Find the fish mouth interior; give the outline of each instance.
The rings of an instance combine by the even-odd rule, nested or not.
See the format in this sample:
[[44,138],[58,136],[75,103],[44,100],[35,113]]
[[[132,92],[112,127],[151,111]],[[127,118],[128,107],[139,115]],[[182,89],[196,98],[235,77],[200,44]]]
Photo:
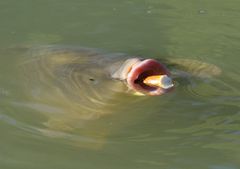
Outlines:
[[150,86],[144,83],[143,84],[144,79],[148,77],[148,76],[157,75],[156,73],[152,73],[154,72],[150,70],[146,71],[145,71],[140,74],[139,74],[138,78],[134,80],[134,84],[136,85],[140,85],[138,86],[140,87],[144,90],[149,91],[153,91],[157,89],[159,87],[156,87]]
[[148,77],[148,76],[159,75],[170,75],[169,71],[166,68],[166,67],[157,61],[153,59],[146,59],[135,65],[133,65],[131,70],[128,75],[127,82],[130,88],[138,92],[149,95],[160,95],[167,92],[169,90],[156,86],[150,86],[144,83],[143,84],[144,79]]

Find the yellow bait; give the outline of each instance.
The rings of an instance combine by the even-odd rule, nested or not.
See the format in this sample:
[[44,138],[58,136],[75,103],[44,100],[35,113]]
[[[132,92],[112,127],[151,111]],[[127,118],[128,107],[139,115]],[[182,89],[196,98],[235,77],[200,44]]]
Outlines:
[[165,75],[152,75],[154,76],[149,76],[143,80],[143,83],[149,86],[156,87],[160,87],[164,89],[168,89],[174,86],[174,85],[171,78],[169,76]]

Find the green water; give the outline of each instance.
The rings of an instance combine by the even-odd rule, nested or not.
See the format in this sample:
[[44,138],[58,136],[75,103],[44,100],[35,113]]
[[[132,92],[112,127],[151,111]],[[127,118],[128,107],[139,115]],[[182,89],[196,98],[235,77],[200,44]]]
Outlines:
[[65,1],[61,0],[36,1],[24,0],[20,1],[14,0],[0,1],[0,41],[1,49],[45,44],[60,44],[100,48],[112,52],[121,52],[148,57],[168,57],[195,59],[216,65],[222,69],[222,75],[208,79],[185,79],[178,81],[178,85],[172,93],[158,97],[119,96],[120,105],[110,107],[111,115],[98,119],[83,127],[79,127],[75,120],[72,126],[78,126],[77,130],[43,134],[40,129],[44,129],[44,123],[48,120],[46,116],[30,108],[18,106],[15,101],[22,102],[26,97],[17,84],[21,83],[16,77],[17,69],[14,63],[22,56],[16,51],[8,55],[1,51],[0,74],[0,169],[7,169],[78,169],[93,169],[97,168],[106,169],[233,169],[240,168],[240,82],[238,65],[240,61],[239,57],[240,29],[240,2],[236,0],[201,0],[197,1],[191,0],[180,1],[176,0],[132,0],[114,1],[106,0],[102,1],[72,0]]

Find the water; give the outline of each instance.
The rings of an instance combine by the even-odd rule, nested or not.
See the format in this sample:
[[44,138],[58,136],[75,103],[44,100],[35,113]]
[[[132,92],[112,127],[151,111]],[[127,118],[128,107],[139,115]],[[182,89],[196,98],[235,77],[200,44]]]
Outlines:
[[[100,48],[112,52],[124,52],[129,54],[149,57],[170,58],[168,57],[195,59],[216,65],[222,69],[222,75],[210,78],[201,78],[179,79],[177,88],[174,92],[160,97],[141,97],[121,95],[116,99],[122,102],[115,106],[110,107],[112,114],[90,122],[83,126],[75,120],[70,122],[65,119],[74,119],[71,115],[62,117],[60,127],[53,132],[45,124],[49,117],[40,112],[53,109],[42,106],[32,108],[16,105],[27,97],[18,85],[23,83],[18,79],[16,63],[21,56],[19,51],[14,51],[10,54],[1,51],[0,73],[0,129],[1,133],[0,146],[0,168],[8,169],[45,168],[83,168],[87,169],[100,168],[108,169],[133,168],[153,169],[157,168],[168,169],[236,169],[240,167],[240,112],[239,107],[240,93],[239,88],[240,84],[238,64],[240,51],[238,45],[240,41],[239,7],[240,2],[235,0],[225,1],[221,0],[201,1],[188,0],[183,2],[172,0],[166,1],[158,0],[108,1],[88,1],[84,0],[78,1],[59,1],[1,0],[0,5],[0,19],[1,23],[0,32],[1,37],[0,41],[1,49],[44,44],[66,44]],[[70,126],[76,130],[64,130]]]

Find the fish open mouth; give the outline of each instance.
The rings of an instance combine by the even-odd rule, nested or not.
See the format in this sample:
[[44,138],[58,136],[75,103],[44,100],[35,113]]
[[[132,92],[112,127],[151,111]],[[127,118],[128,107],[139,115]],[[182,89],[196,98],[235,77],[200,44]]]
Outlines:
[[169,91],[172,88],[168,89],[164,89],[160,87],[156,86],[150,86],[144,83],[144,79],[150,76],[157,75],[165,75],[170,76],[170,74],[166,67],[157,61],[153,59],[147,59],[142,61],[141,61],[133,65],[129,73],[128,72],[127,82],[130,88],[138,92],[149,95],[160,95]]

